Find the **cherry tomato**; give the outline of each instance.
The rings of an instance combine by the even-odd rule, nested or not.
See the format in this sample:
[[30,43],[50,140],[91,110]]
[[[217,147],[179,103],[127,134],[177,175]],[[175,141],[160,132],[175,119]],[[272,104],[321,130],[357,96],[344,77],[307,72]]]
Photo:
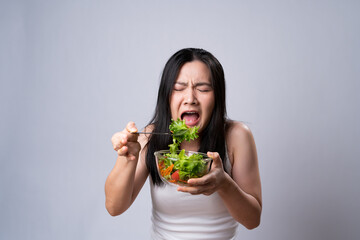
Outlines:
[[178,181],[179,179],[179,170],[178,170],[174,172],[171,176],[172,179]]

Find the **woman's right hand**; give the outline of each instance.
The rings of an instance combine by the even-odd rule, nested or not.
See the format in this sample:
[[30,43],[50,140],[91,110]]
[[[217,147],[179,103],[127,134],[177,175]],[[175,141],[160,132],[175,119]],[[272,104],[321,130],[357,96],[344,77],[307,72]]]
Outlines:
[[117,151],[118,155],[126,157],[128,160],[132,160],[133,161],[138,159],[140,150],[141,150],[141,146],[139,142],[138,141],[138,134],[135,133],[138,131],[136,127],[134,122],[129,122],[124,130],[120,132],[115,133],[112,137],[111,139],[113,146],[114,150]]

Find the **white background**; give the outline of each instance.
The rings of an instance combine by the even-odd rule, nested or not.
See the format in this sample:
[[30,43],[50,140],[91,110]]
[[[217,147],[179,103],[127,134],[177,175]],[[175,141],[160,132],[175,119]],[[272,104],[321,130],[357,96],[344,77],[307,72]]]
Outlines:
[[128,121],[135,121],[140,129],[144,127],[153,114],[161,72],[166,61],[176,51],[185,47],[200,47],[212,52],[222,64],[226,73],[228,114],[230,118],[243,121],[252,129],[257,144],[263,191],[263,210],[261,226],[250,232],[241,226],[238,239],[265,239],[318,240],[359,239],[360,191],[358,184],[360,176],[360,127],[360,83],[360,1],[297,1],[279,0],[271,1],[157,0],[153,1],[85,0],[48,0],[11,1],[0,1],[0,189],[0,239],[149,239],[151,201],[147,182],[135,202],[125,214],[114,218],[107,214],[104,205],[104,182],[116,159],[110,140],[113,133],[123,129]]

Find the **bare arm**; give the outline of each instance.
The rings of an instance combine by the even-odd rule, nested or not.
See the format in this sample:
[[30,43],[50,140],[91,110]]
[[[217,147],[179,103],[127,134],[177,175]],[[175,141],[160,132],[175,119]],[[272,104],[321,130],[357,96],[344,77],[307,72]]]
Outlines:
[[251,131],[243,124],[233,122],[230,127],[227,139],[229,156],[232,163],[232,179],[223,169],[221,159],[217,153],[207,153],[214,160],[211,172],[202,178],[189,180],[190,187],[184,187],[178,189],[184,191],[194,194],[202,194],[209,195],[217,191],[228,210],[235,220],[242,224],[249,229],[257,227],[260,223],[262,207],[261,186],[256,149],[255,143]]
[[[137,196],[140,190],[144,184],[148,175],[148,172],[145,163],[145,154],[144,147],[146,143],[146,137],[142,136],[138,138],[136,134],[130,133],[137,131],[135,124],[130,122],[124,131],[114,134],[112,141],[114,148],[114,150],[118,152],[118,156],[114,167],[108,177],[105,184],[106,208],[113,217],[121,214],[129,208]],[[141,152],[141,156],[139,160],[140,150]]]

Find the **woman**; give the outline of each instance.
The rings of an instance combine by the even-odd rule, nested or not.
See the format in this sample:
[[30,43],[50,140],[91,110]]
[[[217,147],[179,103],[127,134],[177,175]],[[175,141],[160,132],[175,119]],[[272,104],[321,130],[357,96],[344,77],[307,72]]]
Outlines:
[[180,50],[171,57],[166,64],[162,75],[154,117],[144,131],[167,132],[172,119],[183,119],[189,127],[199,126],[199,138],[189,142],[185,141],[181,143],[180,149],[205,152],[214,160],[210,172],[201,178],[187,180],[189,185],[176,188],[163,184],[157,173],[154,152],[158,150],[168,149],[171,142],[171,136],[155,135],[148,137],[136,134],[137,129],[134,123],[130,122],[122,132],[115,133],[112,138],[113,147],[119,154],[115,165],[108,177],[105,185],[106,201],[106,207],[109,213],[113,216],[119,215],[128,209],[135,199],[149,175],[153,208],[152,215],[152,239],[235,239],[238,222],[251,230],[259,225],[262,207],[261,188],[256,149],[252,134],[248,127],[241,123],[226,118],[225,85],[223,68],[216,58],[210,53],[201,49],[188,48]]

